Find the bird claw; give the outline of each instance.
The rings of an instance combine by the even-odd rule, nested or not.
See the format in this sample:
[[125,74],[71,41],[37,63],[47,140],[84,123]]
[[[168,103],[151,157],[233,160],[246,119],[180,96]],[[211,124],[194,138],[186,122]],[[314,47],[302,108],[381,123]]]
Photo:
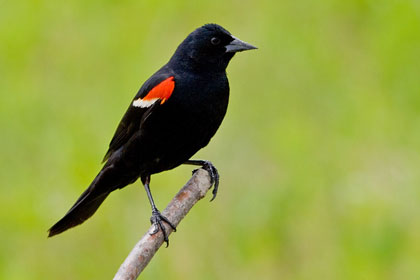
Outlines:
[[[200,166],[209,173],[210,177],[210,182],[213,187],[214,185],[212,193],[213,195],[210,201],[214,200],[217,194],[219,185],[219,179],[220,177],[218,171],[214,165],[209,161],[203,160],[189,160],[184,163],[186,164],[194,165],[198,165]],[[198,168],[192,171],[193,176],[196,172],[197,172]]]
[[203,168],[204,169],[209,173],[211,180],[211,185],[214,185],[212,193],[213,195],[210,201],[213,201],[215,198],[217,194],[219,185],[219,179],[220,177],[218,171],[214,165],[209,161],[204,161]]
[[159,230],[161,230],[164,238],[164,242],[166,242],[166,247],[170,246],[169,245],[169,242],[168,235],[164,226],[163,225],[162,221],[166,223],[171,227],[174,232],[176,231],[176,227],[164,216],[157,209],[152,211],[152,215],[150,219],[151,222],[154,226],[154,231],[148,234],[152,235],[156,234]]

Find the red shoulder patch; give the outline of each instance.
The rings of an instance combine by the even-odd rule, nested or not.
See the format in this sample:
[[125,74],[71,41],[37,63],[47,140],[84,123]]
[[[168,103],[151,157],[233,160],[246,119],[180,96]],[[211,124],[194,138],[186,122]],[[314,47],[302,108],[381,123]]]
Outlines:
[[175,85],[174,77],[172,76],[171,76],[160,83],[150,90],[147,95],[141,100],[146,101],[151,101],[155,99],[159,99],[161,100],[161,104],[165,103],[170,97],[174,89]]

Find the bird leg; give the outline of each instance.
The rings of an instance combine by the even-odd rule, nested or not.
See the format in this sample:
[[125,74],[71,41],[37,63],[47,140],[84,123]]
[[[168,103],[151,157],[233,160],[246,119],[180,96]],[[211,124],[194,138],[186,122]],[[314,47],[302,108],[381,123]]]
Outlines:
[[166,247],[170,246],[169,245],[169,240],[165,228],[162,223],[162,221],[167,223],[173,230],[174,231],[176,231],[176,227],[164,216],[162,215],[158,209],[157,209],[152,196],[150,189],[150,175],[146,175],[148,176],[141,178],[148,197],[152,210],[152,215],[150,219],[151,223],[152,224],[153,224],[155,228],[153,232],[149,234],[152,235],[156,234],[159,230],[161,230],[163,234],[164,240],[166,243]]
[[[219,179],[220,177],[218,171],[214,165],[209,161],[205,160],[187,160],[184,164],[200,166],[208,172],[210,176],[212,186],[214,183],[214,187],[212,193],[213,195],[210,201],[214,200],[217,194],[219,185]],[[192,172],[195,173],[196,169]]]

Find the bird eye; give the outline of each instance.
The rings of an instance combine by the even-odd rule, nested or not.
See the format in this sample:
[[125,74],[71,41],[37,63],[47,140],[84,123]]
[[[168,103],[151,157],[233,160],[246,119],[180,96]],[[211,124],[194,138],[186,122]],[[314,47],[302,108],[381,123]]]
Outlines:
[[214,38],[211,38],[211,42],[213,45],[217,45],[220,44],[221,41],[220,38],[216,37],[212,37]]

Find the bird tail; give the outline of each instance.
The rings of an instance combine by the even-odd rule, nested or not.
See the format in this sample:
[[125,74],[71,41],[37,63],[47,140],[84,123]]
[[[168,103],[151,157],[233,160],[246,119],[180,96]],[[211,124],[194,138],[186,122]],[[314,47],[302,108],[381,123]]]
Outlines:
[[100,179],[102,174],[104,170],[102,170],[95,179],[92,183],[82,194],[76,202],[66,214],[66,215],[50,228],[48,231],[49,232],[48,237],[51,237],[58,234],[63,232],[82,223],[93,215],[106,198],[109,195],[110,191],[102,191],[108,189],[99,185],[105,181]]

